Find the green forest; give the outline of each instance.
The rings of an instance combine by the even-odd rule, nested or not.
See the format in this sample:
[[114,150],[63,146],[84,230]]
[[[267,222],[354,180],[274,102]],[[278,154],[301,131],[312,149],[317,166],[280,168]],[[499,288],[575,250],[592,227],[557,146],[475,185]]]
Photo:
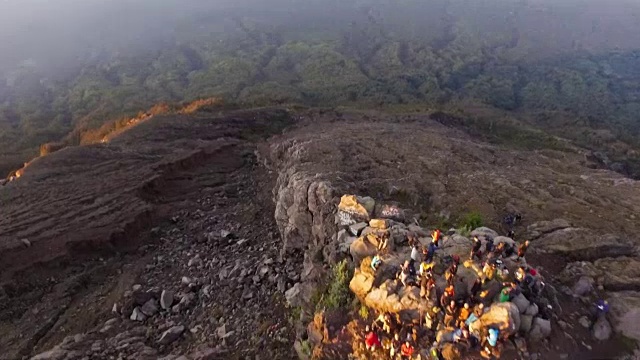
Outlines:
[[184,20],[170,40],[151,47],[99,52],[88,60],[59,72],[45,72],[27,63],[0,74],[0,171],[13,167],[35,155],[40,144],[64,138],[70,131],[96,128],[116,118],[133,115],[160,102],[176,103],[214,96],[245,106],[288,104],[330,107],[377,108],[388,111],[444,111],[481,121],[502,119],[573,140],[580,145],[604,153],[620,170],[634,177],[640,176],[636,148],[640,147],[640,39],[635,36],[640,27],[636,8],[604,13],[595,5],[578,2],[561,5],[539,1],[491,1],[435,0],[426,4],[417,0],[382,1],[298,1],[285,12],[274,7],[206,12]]

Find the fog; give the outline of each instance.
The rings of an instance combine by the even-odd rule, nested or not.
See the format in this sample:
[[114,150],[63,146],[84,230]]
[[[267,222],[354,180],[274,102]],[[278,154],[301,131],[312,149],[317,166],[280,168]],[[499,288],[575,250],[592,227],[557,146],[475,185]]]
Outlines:
[[[546,17],[566,17],[563,28],[551,31],[565,31],[573,26],[579,29],[585,24],[571,22],[588,19],[593,22],[593,27],[603,26],[616,37],[633,37],[625,21],[617,25],[609,22],[637,17],[638,5],[632,2],[618,1],[616,6],[610,1],[569,0],[561,1],[535,0],[495,0],[491,1],[437,0],[427,2],[374,0],[355,0],[347,1],[325,0],[113,0],[0,0],[0,70],[8,71],[19,65],[53,69],[59,66],[69,66],[89,59],[102,51],[110,52],[135,49],[144,50],[176,41],[176,29],[192,26],[202,20],[218,21],[217,14],[231,14],[238,16],[263,14],[263,20],[273,20],[277,24],[289,22],[293,23],[309,16],[316,21],[324,18],[328,27],[332,18],[366,13],[383,21],[387,18],[397,19],[404,14],[408,23],[418,25],[422,16],[427,21],[432,21],[434,12],[441,17],[455,15],[459,11],[464,16],[465,8],[478,10],[478,17],[487,16],[487,12],[505,12],[497,15],[515,16],[510,9],[513,5],[524,6],[534,13],[544,13]],[[410,9],[410,13],[402,11],[403,7]],[[615,43],[618,39],[606,38]],[[450,7],[443,12],[443,5]],[[543,32],[550,29],[539,29]]]

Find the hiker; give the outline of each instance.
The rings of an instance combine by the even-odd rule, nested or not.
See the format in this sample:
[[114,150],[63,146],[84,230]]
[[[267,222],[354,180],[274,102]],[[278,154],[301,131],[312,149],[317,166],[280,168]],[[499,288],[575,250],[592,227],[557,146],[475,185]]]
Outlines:
[[489,359],[493,358],[491,357],[499,358],[499,353],[500,351],[497,346],[498,344],[499,330],[491,327],[488,331],[488,335],[483,343],[483,349],[481,352],[482,357]]
[[594,323],[602,316],[606,316],[606,315],[609,311],[610,306],[609,305],[608,301],[603,299],[599,299],[594,303],[592,308],[591,311],[591,318]]
[[487,254],[493,252],[494,246],[493,238],[489,236],[486,237],[486,242],[485,249]]
[[375,255],[372,259],[371,263],[371,267],[375,273],[382,263],[382,260],[379,255]]
[[460,310],[460,312],[458,316],[458,327],[462,327],[471,314],[471,311],[469,303],[465,302]]
[[448,306],[445,307],[445,311],[444,324],[445,327],[451,327],[454,325],[457,315],[457,306],[455,301],[451,300]]
[[401,347],[401,358],[404,359],[411,359],[413,355],[414,351],[414,347],[411,345],[409,341],[405,341],[405,342]]
[[439,322],[440,313],[441,315],[440,308],[437,306],[433,306],[429,312],[428,310],[425,316],[425,325],[428,330],[430,330],[435,331],[440,321]]
[[509,287],[505,287],[501,290],[498,302],[503,303],[503,302],[507,302],[511,300],[511,288]]
[[474,260],[473,259],[475,255],[479,260],[481,257],[481,253],[480,248],[481,250],[482,243],[478,238],[477,236],[474,236],[473,241],[473,245],[470,256],[470,260]]
[[518,260],[524,257],[531,241],[527,240],[519,246],[517,251],[518,259]]
[[387,248],[388,244],[389,236],[388,234],[384,234],[381,238],[381,241],[378,242],[378,245],[377,249],[379,253],[386,253]]
[[401,350],[402,342],[401,343],[400,337],[398,333],[395,333],[390,345],[389,350],[389,354],[391,359],[396,359],[397,355],[399,355]]
[[392,333],[391,332],[391,316],[387,313],[381,313],[378,317],[374,322],[375,326],[379,327],[383,331],[388,334]]
[[375,351],[376,348],[381,347],[381,344],[379,338],[375,332],[371,330],[369,326],[367,324],[366,328],[366,332],[367,334],[365,340],[366,349],[369,351]]
[[416,241],[413,245],[412,248],[410,257],[413,261],[417,263],[421,263],[421,252],[419,246],[419,242]]
[[426,299],[430,299],[431,297],[432,292],[436,285],[435,280],[432,276],[428,276],[424,275],[426,276],[422,276],[420,286],[420,296]]
[[475,300],[479,292],[481,291],[482,287],[482,283],[480,278],[476,278],[476,279],[472,285],[471,289],[470,290],[471,297]]
[[505,247],[503,255],[506,258],[508,258],[515,254],[516,251],[514,245],[505,243]]
[[504,254],[506,243],[502,242],[495,246],[495,247],[493,252],[495,257],[498,258]]
[[474,308],[473,313],[477,319],[480,319],[481,317],[484,313],[484,304],[482,303],[480,303]]
[[435,264],[434,262],[429,262],[423,261],[420,266],[419,273],[422,276],[432,276],[432,271]]
[[426,261],[429,263],[433,262],[433,258],[435,254],[435,252],[437,248],[437,244],[436,244],[432,242],[432,243],[429,244],[426,256]]
[[439,245],[439,241],[441,240],[442,236],[442,235],[439,229],[435,229],[432,233],[432,242],[437,248]]

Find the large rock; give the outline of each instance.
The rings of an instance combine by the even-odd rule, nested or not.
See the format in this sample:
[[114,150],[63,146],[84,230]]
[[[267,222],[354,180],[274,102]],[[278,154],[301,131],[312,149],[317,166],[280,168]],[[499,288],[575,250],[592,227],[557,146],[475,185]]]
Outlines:
[[162,334],[159,340],[158,341],[159,343],[164,345],[169,344],[177,340],[185,330],[185,327],[181,325],[177,326],[175,326],[170,328],[164,332]]
[[640,341],[640,318],[640,292],[634,291],[623,291],[617,292],[608,293],[611,311],[610,312],[612,324],[615,330],[630,338]]
[[545,253],[552,253],[562,255],[574,260],[583,260],[592,261],[600,258],[609,257],[616,257],[634,254],[634,243],[629,239],[610,234],[602,235],[597,234],[587,229],[579,228],[565,228],[542,235],[531,244],[539,251]]
[[532,327],[533,320],[534,316],[524,314],[520,316],[520,320],[521,320],[519,331],[523,334],[528,334],[530,331]]
[[374,278],[372,275],[364,272],[361,272],[360,269],[356,269],[353,277],[351,281],[349,286],[352,292],[360,299],[364,299],[371,290],[373,286]]
[[385,219],[391,219],[397,221],[401,221],[401,222],[405,220],[405,211],[396,205],[385,204],[377,207],[375,213],[377,217]]
[[174,294],[172,291],[168,290],[163,290],[160,297],[160,304],[163,310],[169,310],[173,304],[174,298]]
[[496,328],[500,330],[502,334],[506,333],[510,335],[515,334],[520,328],[520,316],[519,311],[516,305],[510,302],[506,302],[502,303],[495,303],[489,307],[487,311],[480,317],[479,321],[474,322],[472,325],[474,328],[474,332],[478,332],[480,327],[487,328]]
[[504,236],[498,236],[494,238],[494,245],[496,245],[496,246],[500,243],[504,243],[508,245],[515,246],[516,246],[516,242],[511,238]]
[[511,300],[511,302],[515,304],[517,307],[520,313],[521,314],[525,313],[530,305],[530,303],[525,296],[521,293],[520,293]]
[[378,251],[378,245],[381,240],[381,238],[373,234],[368,234],[370,235],[363,236],[357,239],[351,244],[350,249],[350,253],[352,257],[355,264],[359,264],[363,259],[367,257],[376,255]]
[[602,341],[607,340],[611,337],[612,331],[611,326],[605,316],[600,316],[596,322],[594,323],[592,331],[594,338]]
[[350,225],[362,222],[369,222],[375,206],[375,201],[369,197],[361,197],[353,195],[343,195],[338,206],[338,221],[339,225]]
[[454,235],[444,237],[439,251],[443,254],[448,255],[457,255],[463,258],[467,258],[472,248],[472,242],[467,238],[458,234],[452,234]]
[[562,219],[555,219],[551,221],[543,221],[537,222],[528,226],[527,229],[526,238],[531,240],[535,240],[543,235],[550,233],[557,230],[568,228],[571,226],[566,220]]
[[354,224],[353,224],[349,226],[349,232],[354,236],[359,236],[361,231],[365,229],[368,225],[366,222],[362,222]]
[[153,316],[159,311],[158,307],[157,300],[153,299],[149,299],[141,308],[141,311],[147,316]]
[[480,240],[484,240],[488,238],[489,237],[494,239],[500,235],[495,231],[487,227],[480,227],[475,229],[470,233],[470,237],[472,238],[477,236]]
[[379,312],[387,312],[399,314],[402,320],[408,322],[420,320],[420,314],[425,314],[429,307],[428,302],[420,297],[420,291],[418,287],[407,287],[401,286],[394,288],[391,286],[382,286],[379,288],[375,288],[368,293],[364,300],[365,305]]
[[609,291],[632,290],[640,290],[640,261],[638,258],[624,257],[619,257],[614,259],[610,258],[600,259],[594,262],[594,266],[599,270],[599,274],[603,277],[603,285],[605,289]]
[[529,333],[529,339],[535,341],[539,341],[550,336],[551,332],[551,324],[549,320],[542,319],[542,318],[537,317],[533,319],[531,330]]
[[295,307],[299,307],[309,303],[313,293],[314,287],[312,284],[304,282],[306,283],[297,283],[291,288],[285,292],[285,297],[289,305]]
[[442,346],[441,353],[441,354],[444,360],[458,360],[462,359],[462,356],[461,351],[458,345],[451,343],[446,343]]
[[594,282],[593,278],[586,276],[581,276],[578,281],[574,284],[572,291],[575,295],[580,296],[584,296],[592,293],[594,289],[593,284],[594,286]]

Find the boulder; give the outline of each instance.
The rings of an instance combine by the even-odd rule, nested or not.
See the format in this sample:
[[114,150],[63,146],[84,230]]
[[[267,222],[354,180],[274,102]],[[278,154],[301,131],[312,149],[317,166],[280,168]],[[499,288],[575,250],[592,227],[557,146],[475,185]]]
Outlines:
[[[354,236],[359,236],[360,232],[366,228],[368,226],[366,222],[361,222],[349,226],[349,233]],[[340,234],[337,235],[340,237]],[[346,230],[342,230],[340,231],[344,231]]]
[[374,278],[375,277],[370,274],[360,271],[360,269],[356,269],[353,277],[350,282],[349,286],[352,292],[360,299],[364,299],[371,290],[373,286]]
[[160,304],[163,310],[169,310],[173,304],[174,299],[174,295],[173,291],[163,290],[160,297]]
[[496,328],[500,330],[502,334],[506,333],[510,335],[514,334],[520,329],[520,315],[517,306],[510,302],[505,302],[503,303],[495,303],[488,308],[478,321],[477,321],[472,324],[476,329],[479,325],[484,328]]
[[427,237],[429,236],[429,232],[425,229],[417,225],[413,224],[409,224],[407,227],[408,231],[413,233],[414,234],[419,237]]
[[600,235],[590,230],[582,228],[565,228],[541,235],[532,245],[538,250],[544,253],[551,253],[565,256],[575,261],[581,260],[586,261],[593,261],[600,258],[627,256],[633,254],[635,250],[633,241],[627,238],[620,237],[612,234]]
[[636,291],[621,291],[608,293],[610,306],[610,319],[615,331],[621,333],[626,336],[635,339],[636,341],[640,341],[640,318],[640,292]]
[[185,330],[185,327],[181,325],[177,326],[174,326],[163,332],[158,342],[164,345],[169,344],[177,340]]
[[451,330],[445,329],[441,329],[443,330],[438,331],[436,335],[436,342],[440,344],[445,343],[452,343],[454,340],[454,332]]
[[539,309],[537,304],[533,303],[531,303],[523,314],[531,316],[535,316],[539,313]]
[[594,288],[593,286],[595,281],[591,277],[585,276],[581,276],[578,281],[574,284],[572,291],[574,295],[580,296],[584,296],[589,294],[593,292]]
[[530,315],[524,314],[520,316],[520,320],[521,320],[519,331],[523,334],[528,334],[530,331],[532,327],[533,319],[534,317]]
[[529,333],[529,339],[535,341],[539,341],[550,336],[551,332],[551,324],[549,320],[541,319],[543,318],[535,317],[533,321],[531,329]]
[[384,230],[388,229],[389,225],[388,221],[384,219],[372,219],[371,221],[370,219],[369,225],[371,228],[380,230]]
[[446,236],[442,239],[442,243],[439,250],[442,254],[447,255],[457,255],[463,258],[468,258],[470,252],[472,248],[472,242],[467,238],[457,234],[455,234],[450,236]]
[[382,286],[379,288],[375,288],[368,293],[364,300],[365,305],[375,310],[379,313],[384,312],[397,313],[403,321],[410,322],[420,320],[420,314],[425,314],[429,307],[428,302],[419,296],[420,290],[416,287],[405,287],[401,286],[394,288],[391,286]]
[[406,216],[404,210],[395,205],[388,204],[384,204],[376,208],[376,216],[380,218],[386,219],[390,219],[401,222],[405,221]]
[[607,340],[611,337],[612,333],[612,329],[610,324],[605,316],[600,316],[593,326],[592,333],[595,339],[602,341]]
[[343,195],[338,206],[338,223],[341,225],[350,225],[362,222],[368,222],[375,207],[375,201],[369,197],[360,197],[353,195]]
[[157,300],[153,299],[151,299],[145,303],[141,308],[142,313],[146,315],[147,316],[153,316],[159,311],[158,307]]
[[515,304],[517,307],[520,313],[521,314],[525,313],[528,308],[530,305],[529,301],[521,292],[510,301]]
[[285,292],[285,297],[289,305],[295,307],[303,306],[309,302],[313,293],[314,288],[313,284],[308,283],[297,283],[291,288]]
[[532,224],[527,227],[526,238],[530,240],[534,240],[542,236],[542,235],[550,233],[557,230],[568,228],[571,226],[566,220],[562,219],[555,219],[551,221],[542,221]]
[[475,229],[470,233],[470,237],[472,238],[477,236],[479,239],[483,240],[488,238],[489,237],[494,238],[494,239],[500,235],[495,231],[487,227],[480,227]]
[[135,321],[143,321],[147,318],[146,317],[139,307],[135,307],[132,312],[130,318],[130,320]]
[[607,291],[615,291],[635,289],[640,289],[640,259],[631,257],[618,257],[616,258],[607,258],[599,259],[593,263],[603,280],[602,284]]
[[362,236],[354,241],[350,246],[349,251],[352,257],[355,264],[359,264],[363,259],[367,257],[376,255],[378,251],[378,245],[381,240],[381,238],[373,234],[368,234],[370,235]]
[[504,236],[498,236],[494,238],[494,245],[498,245],[500,243],[504,243],[508,245],[515,246],[517,245],[515,241],[512,239],[508,237]]
[[32,357],[31,360],[62,360],[66,358],[67,357],[68,351],[64,350],[59,347],[55,347],[54,349],[38,354]]

